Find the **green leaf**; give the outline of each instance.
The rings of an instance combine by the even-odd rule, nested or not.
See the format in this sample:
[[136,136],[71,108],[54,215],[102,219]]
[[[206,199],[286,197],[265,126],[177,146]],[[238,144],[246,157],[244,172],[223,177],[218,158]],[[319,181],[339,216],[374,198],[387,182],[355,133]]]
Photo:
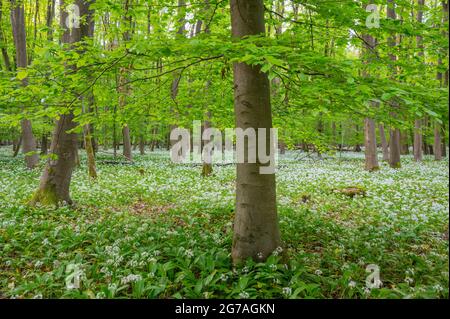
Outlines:
[[28,75],[28,74],[27,70],[20,70],[17,75],[17,79],[20,80],[21,80],[25,79]]
[[278,66],[282,66],[284,64],[283,61],[273,57],[274,56],[265,56],[266,59],[270,64]]

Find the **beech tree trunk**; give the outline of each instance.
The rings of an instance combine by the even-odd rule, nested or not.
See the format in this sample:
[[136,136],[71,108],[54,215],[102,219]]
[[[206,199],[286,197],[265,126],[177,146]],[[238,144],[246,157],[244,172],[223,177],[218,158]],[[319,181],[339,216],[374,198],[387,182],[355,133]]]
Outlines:
[[[121,68],[119,72],[119,86],[118,88],[120,96],[119,97],[119,108],[123,109],[126,104],[126,98],[129,94],[129,85],[126,84],[128,71],[126,68]],[[132,161],[132,149],[130,131],[129,126],[125,123],[122,129],[123,141],[123,155],[127,160]],[[126,25],[126,28],[131,28],[132,22],[132,18],[129,11],[130,0],[125,0],[124,4],[125,14],[123,20]],[[126,42],[130,40],[130,31],[127,29],[123,34],[123,40]]]
[[130,161],[132,161],[133,157],[132,156],[132,147],[131,143],[130,130],[128,126],[129,125],[125,125],[122,130],[123,140],[123,154],[126,159]]
[[419,119],[415,120],[414,139],[414,160],[418,162],[421,162],[423,158],[422,146],[423,142],[422,137],[421,121],[422,120]]
[[400,160],[400,130],[395,128],[391,129],[390,133],[389,154],[389,163],[392,168],[399,168],[401,167]]
[[[375,122],[372,118],[366,117],[364,123],[364,132],[365,154],[365,169],[369,171],[375,171],[379,169],[379,166],[377,153],[376,130]],[[375,50],[375,39],[370,35],[367,34],[363,36],[365,40],[365,49],[363,54],[364,60],[364,64],[371,64],[374,58],[373,50]],[[366,68],[364,68],[362,73],[364,77],[369,77],[370,75]],[[373,101],[369,101],[372,108],[377,108],[377,103]]]
[[408,155],[409,153],[408,137],[407,132],[403,131],[401,131],[400,134],[400,149],[401,155]]
[[438,161],[442,160],[442,144],[440,130],[441,132],[441,126],[437,123],[436,122],[434,129],[434,146],[433,148],[434,152],[435,160]]
[[[441,131],[441,125],[436,122],[434,126],[434,145],[433,147],[435,159],[437,161],[441,161],[443,156],[442,144]],[[440,83],[440,87],[448,87],[448,69],[443,73],[438,71],[437,78]],[[444,1],[441,1],[441,6],[443,15],[442,20],[442,24],[445,25],[448,21],[448,2]],[[440,68],[443,64],[442,60],[445,58],[446,60],[449,53],[441,49],[439,53],[438,65]],[[448,40],[448,32],[444,31],[443,34]]]
[[[202,176],[206,177],[211,175],[213,171],[212,164],[205,161],[203,161],[202,166]],[[210,123],[211,113],[209,112],[207,112],[207,119],[204,124],[204,128],[205,130],[209,128],[211,128],[211,121]],[[210,142],[210,140],[205,140],[204,143],[205,144]]]
[[85,125],[83,129],[85,145],[85,148],[87,157],[88,173],[90,178],[95,179],[97,178],[97,176],[95,158],[92,140],[90,129],[90,125]]
[[10,73],[12,69],[10,59],[8,54],[6,37],[3,30],[3,3],[4,2],[0,1],[0,42],[4,45],[1,45],[1,51],[4,63],[5,70]]
[[139,147],[140,155],[145,155],[145,142],[144,137],[142,134],[139,138]]
[[378,161],[377,150],[376,136],[374,119],[366,118],[365,121],[365,169],[369,171],[375,171],[379,169],[379,165]]
[[386,135],[383,124],[379,124],[379,130],[381,146],[382,146],[383,161],[389,161],[389,148],[388,143],[386,139]]
[[442,152],[442,157],[447,157],[446,134],[446,132],[445,123],[442,127],[442,136],[441,134],[442,146],[441,148]]
[[17,141],[18,142],[13,142],[13,157],[17,157],[18,154],[20,150],[22,142],[22,135],[20,135],[20,136]]
[[[71,205],[73,203],[70,194],[70,184],[75,163],[78,151],[77,146],[77,134],[68,132],[73,129],[78,125],[74,122],[74,115],[72,109],[69,112],[61,115],[57,121],[53,132],[50,150],[50,157],[47,162],[40,180],[40,185],[30,202],[31,206],[39,203],[43,205],[57,205],[64,203]],[[68,16],[67,12],[60,10],[60,25],[63,30],[62,39],[62,43],[75,44],[81,40],[81,28],[75,28],[69,29],[65,22]],[[80,9],[80,16],[83,17],[87,14],[88,2],[81,0],[76,0],[75,3]],[[76,70],[75,65],[68,65],[71,71]],[[65,3],[61,0],[61,7]],[[83,18],[80,23],[85,23]]]
[[[92,124],[86,124],[83,128],[84,140],[84,144],[87,157],[88,174],[90,178],[95,179],[97,178],[96,166],[95,157],[95,144],[94,139],[92,135],[94,129]],[[86,23],[82,26],[81,31],[81,37],[87,37],[92,38],[94,34],[95,23],[93,15],[94,15],[94,10],[89,9],[86,14]],[[83,101],[83,113],[91,113],[94,105],[94,97],[93,92],[91,87],[87,92],[86,97],[82,97]],[[85,107],[84,101],[87,101],[88,105],[86,109]],[[95,0],[91,0],[90,3],[91,4],[95,2]]]
[[[11,22],[13,33],[14,42],[16,50],[16,62],[17,68],[27,68],[28,64],[27,57],[27,50],[25,26],[24,8],[23,3],[19,3],[15,0],[11,0]],[[33,134],[31,121],[27,119],[21,119],[22,139],[22,151],[25,156],[25,160],[27,168],[31,169],[35,168],[39,161],[39,156],[37,152],[36,140]],[[26,87],[28,84],[27,78],[22,79],[22,86]]]
[[[400,130],[397,128],[391,128],[390,132],[389,151],[389,165],[393,168],[401,168],[400,155],[401,150],[400,147]],[[387,0],[388,5],[387,10],[387,14],[388,18],[396,20],[395,4],[395,0]],[[396,37],[394,33],[389,39],[389,46],[393,48],[397,45],[396,41]],[[394,54],[390,53],[389,56],[393,63],[398,59]],[[397,102],[395,98],[391,101],[393,109],[397,108]],[[394,65],[392,65],[392,76],[394,76],[396,72],[396,69]],[[391,112],[393,118],[396,116],[395,112]]]
[[48,151],[48,138],[46,133],[43,133],[41,139],[41,155],[47,155]]
[[[417,162],[421,162],[423,159],[423,155],[422,146],[423,142],[422,127],[422,123],[421,119],[416,119],[414,125],[414,139],[413,143],[414,153],[414,160]],[[426,0],[418,0],[418,6],[419,6],[417,14],[417,22],[422,23],[423,19],[423,7]],[[418,55],[422,60],[424,55],[423,48],[424,50],[423,44],[423,40],[421,36],[417,36],[416,39],[417,46],[419,49]]]
[[[242,262],[249,258],[260,261],[264,260],[281,244],[277,212],[275,174],[260,174],[261,163],[254,163],[247,163],[237,164],[236,201],[232,255],[234,264]],[[262,73],[259,66],[250,66],[244,63],[235,63],[233,67],[234,77],[234,100],[236,120],[236,127],[244,129],[251,128],[257,129],[262,128],[270,129],[272,125],[270,94],[270,84],[267,74]],[[258,35],[265,33],[264,6],[262,0],[249,0],[245,1],[231,0],[231,10],[232,32],[234,37],[239,38],[249,35]],[[269,134],[267,134],[267,144],[269,139]]]

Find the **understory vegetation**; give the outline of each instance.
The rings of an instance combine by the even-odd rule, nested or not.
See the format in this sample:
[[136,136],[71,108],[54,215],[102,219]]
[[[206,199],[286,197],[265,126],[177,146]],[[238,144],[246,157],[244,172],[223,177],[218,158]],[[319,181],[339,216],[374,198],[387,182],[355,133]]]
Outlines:
[[[11,158],[9,149],[3,147],[0,151],[0,290],[1,298],[309,298],[448,298],[448,161],[435,162],[429,155],[419,165],[409,156],[404,156],[402,170],[392,169],[384,162],[380,171],[372,173],[363,170],[363,154],[349,153],[319,158],[290,151],[280,157],[277,175],[278,209],[283,244],[263,263],[248,261],[237,268],[232,265],[230,256],[235,200],[235,169],[234,165],[214,166],[214,178],[201,177],[201,166],[172,164],[167,151],[156,151],[143,156],[136,154],[134,163],[114,161],[110,155],[99,152],[97,156],[98,180],[88,179],[84,157],[74,173],[72,184],[73,207],[28,207],[26,203],[37,186],[40,170],[28,171],[23,164],[23,157]],[[372,264],[379,266],[382,288],[369,289],[366,285],[367,266]],[[80,289],[68,289],[66,281],[73,267],[80,269]],[[341,191],[348,188],[364,189],[353,197]]]

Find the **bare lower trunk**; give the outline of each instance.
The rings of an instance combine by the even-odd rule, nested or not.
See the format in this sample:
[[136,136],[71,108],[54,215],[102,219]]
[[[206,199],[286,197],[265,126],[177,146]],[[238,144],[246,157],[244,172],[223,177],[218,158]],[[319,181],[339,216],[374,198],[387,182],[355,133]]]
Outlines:
[[139,147],[140,155],[145,155],[145,144],[144,137],[141,135],[139,139]]
[[[126,77],[128,71],[124,68],[121,68],[119,78],[119,85],[118,90],[120,95],[119,98],[119,108],[124,108],[126,104],[126,98],[129,93],[129,89],[126,83],[127,80]],[[123,141],[123,155],[127,160],[132,161],[132,147],[131,143],[130,130],[127,124],[125,124],[122,129]]]
[[36,142],[32,131],[31,122],[25,119],[21,121],[22,135],[22,145],[23,143],[22,150],[23,154],[25,154],[25,160],[27,168],[31,169],[35,168],[39,161],[39,156],[37,152]]
[[366,117],[365,122],[365,127],[364,125],[365,131],[365,169],[369,171],[374,171],[379,169],[379,165],[378,161],[377,152],[376,133],[374,120]]
[[41,179],[39,188],[33,197],[30,204],[33,205],[39,203],[43,205],[57,205],[63,202],[68,204],[72,204],[69,192],[69,188],[73,169],[75,164],[77,149],[77,137],[76,133],[66,133],[76,127],[76,125],[73,120],[74,116],[72,112],[61,116],[57,123],[52,136],[52,141],[50,149],[50,157],[46,165]]
[[408,137],[406,132],[404,131],[402,132],[401,130],[400,135],[400,145],[401,155],[408,155],[409,153]]
[[422,153],[422,146],[423,142],[422,137],[422,131],[421,124],[422,124],[420,119],[416,119],[418,120],[415,120],[414,139],[414,160],[418,162],[421,162],[423,158]]
[[446,147],[447,149],[446,142],[446,133],[445,124],[442,128],[442,134],[441,138],[442,142],[442,149],[441,147],[442,153],[442,157],[447,157],[447,151]]
[[434,152],[435,160],[438,161],[442,160],[442,151],[441,132],[441,127],[440,125],[436,123],[435,125],[434,132],[434,146],[433,148]]
[[380,124],[379,127],[380,140],[382,148],[383,160],[384,161],[389,161],[389,148],[385,133],[384,126],[383,124]]
[[[393,168],[401,168],[400,157],[400,151],[401,153],[400,144],[400,130],[397,128],[391,128],[390,132],[389,151],[389,165]],[[396,9],[395,0],[387,0],[387,16],[389,19],[396,20],[397,18],[395,7]],[[392,53],[389,53],[389,57],[392,62],[390,66],[391,70],[391,79],[395,81],[396,69],[395,63],[397,60],[397,56]],[[397,46],[397,37],[395,33],[392,33],[388,40],[389,47],[394,48]],[[395,97],[391,99],[391,106],[394,110],[398,108],[398,102]],[[391,115],[394,119],[397,116],[395,111],[392,111]]]
[[[417,162],[421,162],[423,159],[423,154],[422,147],[423,143],[422,126],[422,119],[416,119],[414,125],[414,138],[413,142],[414,160]],[[423,7],[426,0],[418,0],[418,5],[417,18],[416,18],[419,23],[423,23]],[[416,39],[417,46],[420,50],[418,54],[419,58],[423,60],[424,52],[423,40],[422,36],[417,36]]]
[[123,153],[124,157],[130,161],[132,161],[132,148],[130,134],[129,126],[125,125],[122,130],[123,138]]
[[48,151],[48,138],[46,133],[42,135],[41,140],[41,155],[47,155]]
[[[11,22],[15,47],[16,49],[16,63],[18,68],[27,68],[28,64],[27,57],[27,49],[25,25],[25,15],[23,3],[19,3],[15,0],[11,0],[12,9],[11,10]],[[36,141],[33,134],[31,121],[24,119],[21,121],[22,137],[22,144],[23,142],[22,150],[25,155],[25,160],[27,168],[32,169],[38,164],[39,158],[36,147]],[[22,87],[27,87],[28,83],[27,77],[22,80]]]
[[390,132],[389,155],[389,165],[393,168],[399,168],[401,167],[400,156],[400,130],[396,128],[392,128]]
[[[61,115],[56,123],[52,136],[50,151],[50,156],[47,162],[40,180],[40,185],[30,202],[31,206],[39,203],[45,205],[58,205],[62,203],[72,204],[72,202],[69,191],[72,174],[78,152],[77,146],[77,134],[73,132],[77,125],[74,121],[74,114],[72,110],[67,113]],[[62,39],[62,43],[67,43],[72,45],[80,41],[82,37],[82,28],[76,28],[68,29],[65,22],[68,20],[68,13],[61,9],[60,14],[60,25],[63,30]],[[80,10],[80,14],[84,25],[86,23],[84,17],[87,13],[88,3],[82,0],[74,0]],[[69,65],[66,67],[72,71],[76,71],[75,65]],[[59,5],[64,6],[64,1],[61,0]]]
[[92,140],[91,132],[90,127],[89,125],[85,125],[83,129],[84,130],[84,134],[85,148],[87,157],[88,173],[90,178],[95,179],[97,178],[96,166],[95,159],[95,155]]
[[16,143],[15,142],[15,146],[13,143],[13,157],[17,157],[18,154],[21,148],[23,137],[22,139],[22,135],[20,135],[20,136]]
[[[205,161],[203,161],[202,168],[202,176],[206,177],[211,175],[213,171],[212,164]],[[211,117],[211,113],[209,112],[207,112],[207,121],[205,121],[204,128],[205,130],[210,128],[211,127],[211,123],[210,121]],[[210,142],[210,140],[204,140],[205,144]]]
[[[275,174],[260,174],[261,163],[254,163],[237,164],[236,201],[232,255],[233,263],[240,263],[249,258],[260,261],[266,259],[281,243],[277,215]],[[243,63],[235,63],[233,67],[234,75],[236,127],[244,129],[251,128],[272,128],[270,95],[270,85],[267,75],[262,73],[259,66],[250,66]],[[264,34],[265,29],[263,0],[243,1],[231,0],[232,33],[234,37],[242,37],[248,35]]]

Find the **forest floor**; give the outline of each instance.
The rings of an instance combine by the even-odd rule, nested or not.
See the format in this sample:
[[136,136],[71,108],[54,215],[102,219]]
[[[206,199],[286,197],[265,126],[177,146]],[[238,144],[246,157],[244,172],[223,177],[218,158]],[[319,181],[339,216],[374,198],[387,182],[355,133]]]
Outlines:
[[[98,154],[98,180],[94,182],[88,180],[84,159],[73,175],[71,192],[76,208],[29,208],[26,203],[38,185],[41,169],[27,171],[21,158],[12,159],[10,148],[0,148],[0,298],[233,298],[448,298],[449,279],[448,210],[448,160],[436,162],[428,156],[422,164],[414,163],[409,155],[402,158],[403,166],[400,170],[390,169],[384,162],[379,172],[370,173],[363,170],[363,154],[350,153],[322,160],[300,159],[292,152],[281,158],[277,178],[277,188],[280,225],[284,246],[264,263],[249,262],[242,267],[233,268],[230,261],[234,199],[235,168],[231,166],[214,167],[214,177],[201,178],[201,167],[170,164],[168,152],[159,151],[143,156],[136,155],[134,165],[112,165],[107,163],[112,157]],[[372,264],[379,268],[382,288],[366,288],[367,267]],[[348,187],[358,187],[366,193],[351,198],[339,191]]]

